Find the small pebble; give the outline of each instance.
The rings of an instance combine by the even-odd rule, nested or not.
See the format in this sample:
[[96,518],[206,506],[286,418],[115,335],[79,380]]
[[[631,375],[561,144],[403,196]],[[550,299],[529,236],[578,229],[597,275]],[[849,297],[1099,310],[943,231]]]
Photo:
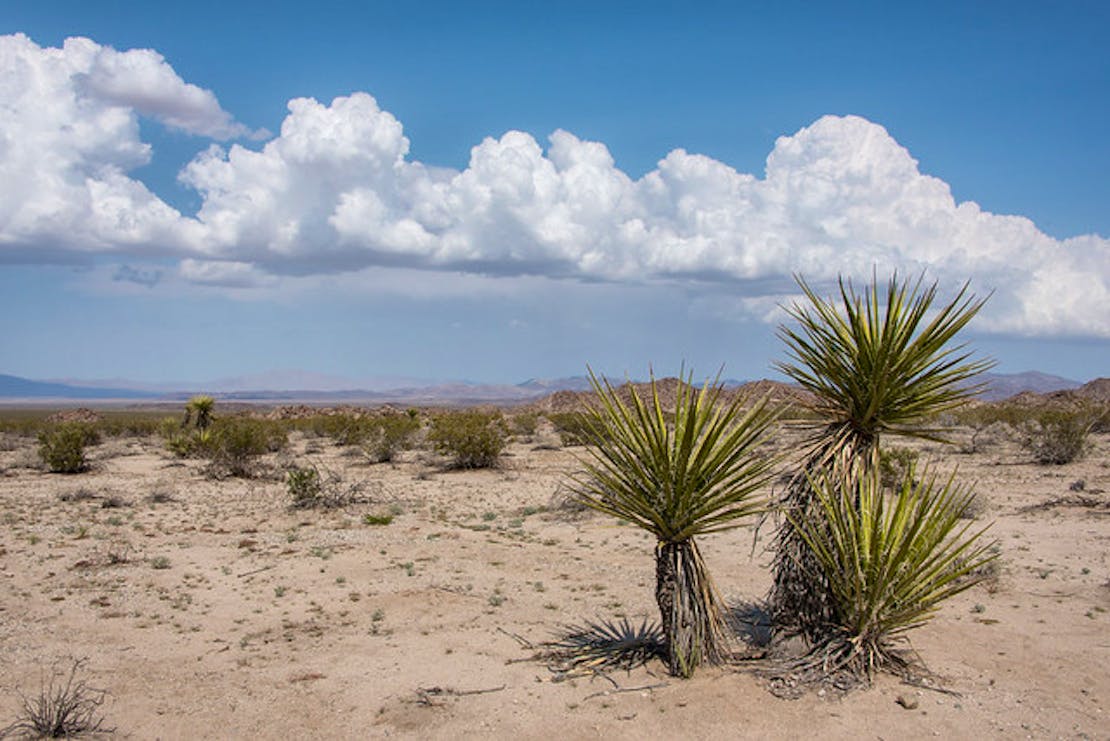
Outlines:
[[900,694],[896,697],[895,702],[906,710],[913,710],[917,708],[919,704],[917,699],[912,697],[908,697],[904,695]]

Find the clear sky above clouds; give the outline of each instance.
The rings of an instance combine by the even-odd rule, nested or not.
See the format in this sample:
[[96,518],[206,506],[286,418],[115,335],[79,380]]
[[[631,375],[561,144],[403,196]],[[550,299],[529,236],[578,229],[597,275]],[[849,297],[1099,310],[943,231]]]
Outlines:
[[192,381],[289,367],[350,377],[397,376],[505,381],[580,374],[588,363],[607,374],[673,372],[680,363],[735,378],[766,377],[782,351],[773,334],[798,272],[824,290],[841,274],[862,279],[896,270],[993,296],[967,338],[1008,372],[1037,369],[1083,380],[1110,373],[1110,55],[1110,6],[1102,2],[743,3],[69,2],[7,0],[0,22],[0,372],[26,376]]

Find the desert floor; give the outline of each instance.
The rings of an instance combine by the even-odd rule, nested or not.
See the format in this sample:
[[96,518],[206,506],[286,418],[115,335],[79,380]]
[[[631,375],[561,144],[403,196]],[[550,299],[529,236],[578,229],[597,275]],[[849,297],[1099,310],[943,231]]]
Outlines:
[[[71,477],[38,471],[34,440],[6,437],[0,451],[0,726],[17,718],[21,693],[34,697],[47,670],[86,657],[83,677],[109,694],[102,713],[121,738],[363,738],[367,737],[628,738],[1110,738],[1110,438],[1101,435],[1084,461],[1057,467],[1033,466],[1020,449],[1003,440],[972,456],[934,445],[920,446],[924,458],[974,484],[981,500],[976,525],[989,523],[1001,550],[997,577],[950,600],[930,624],[912,633],[912,645],[947,692],[907,685],[888,675],[852,692],[811,691],[794,700],[773,695],[751,661],[701,670],[690,680],[671,679],[658,661],[605,675],[566,677],[535,655],[569,623],[655,619],[653,544],[645,534],[599,515],[579,515],[557,506],[577,449],[560,449],[549,429],[533,440],[514,443],[499,470],[448,471],[426,452],[408,452],[398,463],[370,465],[323,439],[293,434],[289,450],[267,459],[270,476],[217,481],[204,476],[204,462],[175,460],[156,439],[111,439],[92,449],[93,471]],[[703,539],[702,548],[724,596],[735,602],[761,598],[769,585],[769,522],[758,534],[750,527]],[[337,510],[292,510],[280,470],[291,462],[320,464],[361,486],[366,500]],[[366,525],[363,515],[395,513],[389,525]]]

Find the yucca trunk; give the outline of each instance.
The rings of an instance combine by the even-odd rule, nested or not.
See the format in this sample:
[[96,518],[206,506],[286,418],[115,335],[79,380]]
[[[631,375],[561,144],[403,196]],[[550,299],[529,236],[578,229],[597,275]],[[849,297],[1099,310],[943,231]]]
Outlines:
[[656,599],[660,610],[662,626],[666,642],[668,669],[673,676],[690,677],[698,665],[704,662],[718,663],[727,657],[727,640],[720,600],[704,562],[693,538],[675,543],[659,541],[656,547]]
[[[780,499],[780,507],[787,516],[778,530],[773,571],[774,579],[769,599],[774,624],[778,630],[801,635],[813,644],[823,641],[835,626],[834,599],[825,569],[801,533],[797,523],[805,523],[812,532],[824,532],[827,528],[824,511],[811,482],[825,476],[838,476],[848,480],[858,480],[878,467],[879,440],[877,435],[867,435],[843,425],[836,425],[826,431],[824,441],[817,444],[791,479]],[[858,510],[858,500],[853,503]]]

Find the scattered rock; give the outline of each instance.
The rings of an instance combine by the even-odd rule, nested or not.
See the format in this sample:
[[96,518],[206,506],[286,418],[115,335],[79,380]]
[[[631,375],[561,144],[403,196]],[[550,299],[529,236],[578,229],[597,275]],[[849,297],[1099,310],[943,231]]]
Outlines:
[[911,696],[907,697],[908,696],[900,694],[896,697],[895,702],[906,710],[913,710],[918,708],[919,704],[917,699]]

